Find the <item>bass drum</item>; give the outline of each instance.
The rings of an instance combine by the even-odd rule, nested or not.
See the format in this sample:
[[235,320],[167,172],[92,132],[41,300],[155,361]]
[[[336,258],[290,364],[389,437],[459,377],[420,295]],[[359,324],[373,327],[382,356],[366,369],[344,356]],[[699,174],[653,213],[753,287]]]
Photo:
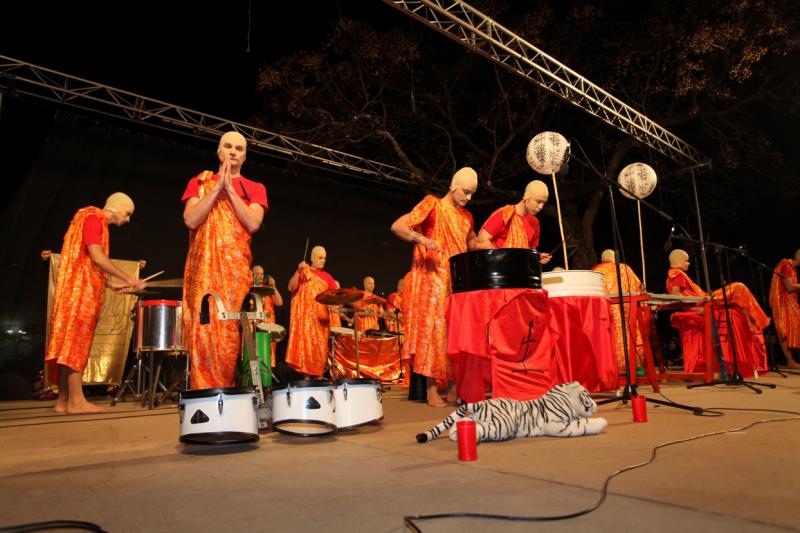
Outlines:
[[307,437],[325,436],[334,433],[337,429],[334,408],[334,395],[328,380],[301,380],[291,382],[285,388],[273,389],[272,393],[273,401],[273,429],[283,434]]
[[336,424],[339,431],[356,428],[368,424],[380,422],[383,418],[383,410],[380,384],[377,380],[363,379],[345,379],[333,390],[336,408]]
[[179,403],[180,425],[180,442],[198,444],[229,444],[250,442],[259,440],[256,408],[258,404],[258,397],[253,387],[227,387],[186,391],[181,393]]

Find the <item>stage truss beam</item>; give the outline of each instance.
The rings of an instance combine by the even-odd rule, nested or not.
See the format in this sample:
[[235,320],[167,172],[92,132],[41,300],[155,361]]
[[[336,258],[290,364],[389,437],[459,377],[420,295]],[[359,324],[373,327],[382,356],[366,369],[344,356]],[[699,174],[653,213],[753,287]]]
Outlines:
[[223,133],[234,129],[247,138],[249,151],[318,168],[362,180],[404,188],[418,185],[407,170],[326,147],[143,96],[0,55],[0,93],[51,102],[60,105],[159,128],[200,139],[216,142]]
[[388,4],[461,44],[472,51],[485,57],[567,101],[678,163],[707,166],[708,158],[692,146],[609,93],[478,10],[459,0],[383,0]]

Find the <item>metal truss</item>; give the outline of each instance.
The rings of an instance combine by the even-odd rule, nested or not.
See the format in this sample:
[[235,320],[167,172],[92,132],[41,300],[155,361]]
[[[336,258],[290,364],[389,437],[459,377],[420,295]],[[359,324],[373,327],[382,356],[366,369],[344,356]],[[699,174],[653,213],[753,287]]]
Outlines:
[[388,4],[422,22],[471,50],[493,61],[606,122],[610,125],[681,164],[706,165],[708,158],[684,141],[609,93],[512,32],[481,12],[460,0],[383,0]]
[[355,178],[395,186],[418,185],[404,169],[258,128],[142,96],[0,55],[0,92],[10,96],[18,96],[47,101],[82,110],[155,127],[201,139],[216,142],[223,133],[233,130],[238,131],[248,140],[248,151],[291,161]]

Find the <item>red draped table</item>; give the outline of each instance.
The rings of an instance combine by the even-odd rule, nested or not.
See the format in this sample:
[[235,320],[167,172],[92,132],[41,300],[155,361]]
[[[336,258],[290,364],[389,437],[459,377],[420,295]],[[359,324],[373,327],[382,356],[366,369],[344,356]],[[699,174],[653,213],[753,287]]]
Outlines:
[[492,396],[523,400],[536,399],[557,383],[578,381],[591,390],[609,390],[617,387],[617,367],[612,342],[607,298],[574,295],[549,299],[546,291],[541,289],[489,289],[452,294],[448,299],[446,314],[448,329],[447,355],[454,362],[457,390],[461,399],[469,403],[484,400],[486,387],[491,388]]

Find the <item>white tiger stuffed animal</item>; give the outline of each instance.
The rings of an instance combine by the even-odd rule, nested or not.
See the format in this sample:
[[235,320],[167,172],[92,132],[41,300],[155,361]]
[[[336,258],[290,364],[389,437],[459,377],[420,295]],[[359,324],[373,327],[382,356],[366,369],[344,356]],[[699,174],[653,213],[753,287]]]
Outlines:
[[462,405],[440,423],[427,431],[416,436],[417,442],[422,443],[435,439],[450,427],[449,439],[457,442],[457,433],[455,423],[462,418],[470,418],[476,422],[476,437],[478,442],[487,441],[505,441],[516,437],[543,436],[569,437],[603,433],[608,423],[604,418],[591,418],[596,411],[597,405],[590,396],[588,391],[576,381],[555,386],[543,396],[534,400],[522,401],[500,398]]

